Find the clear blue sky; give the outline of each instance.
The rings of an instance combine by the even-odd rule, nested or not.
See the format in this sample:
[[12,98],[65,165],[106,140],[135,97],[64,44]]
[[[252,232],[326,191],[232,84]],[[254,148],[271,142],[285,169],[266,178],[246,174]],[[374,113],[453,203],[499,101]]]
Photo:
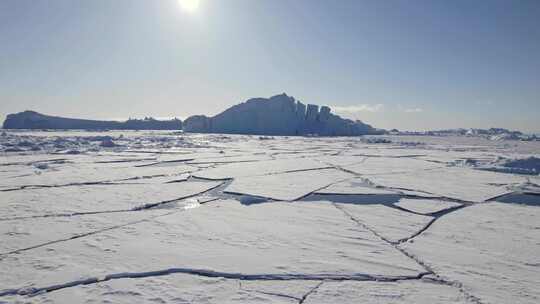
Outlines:
[[304,102],[334,106],[338,113],[360,119],[377,127],[405,129],[433,129],[463,127],[501,127],[540,132],[540,1],[508,0],[477,1],[463,0],[372,1],[288,0],[200,0],[199,8],[192,12],[181,8],[178,0],[1,0],[0,5],[0,116],[28,109],[50,114],[91,118],[121,118],[147,116],[184,118],[193,114],[215,114],[250,97],[265,97],[285,92]]

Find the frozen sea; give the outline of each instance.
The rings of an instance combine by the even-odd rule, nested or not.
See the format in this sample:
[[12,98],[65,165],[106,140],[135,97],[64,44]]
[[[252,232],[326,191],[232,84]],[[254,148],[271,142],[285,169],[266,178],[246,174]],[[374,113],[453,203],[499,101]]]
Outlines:
[[386,136],[343,138],[249,136],[209,134],[187,134],[169,131],[121,131],[99,132],[67,131],[5,131],[0,133],[0,303],[418,303],[540,303],[540,142],[496,141],[471,137]]

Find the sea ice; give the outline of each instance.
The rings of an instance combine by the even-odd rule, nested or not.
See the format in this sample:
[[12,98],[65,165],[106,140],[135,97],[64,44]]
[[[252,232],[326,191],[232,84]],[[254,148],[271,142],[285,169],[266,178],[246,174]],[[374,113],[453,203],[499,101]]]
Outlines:
[[352,304],[362,303],[371,304],[380,304],[384,303],[393,304],[448,304],[469,303],[469,301],[461,294],[457,288],[449,286],[421,281],[378,282],[352,282],[326,282],[309,295],[304,303],[309,304],[325,304],[329,303]]
[[316,191],[333,183],[352,177],[353,176],[345,172],[334,169],[322,169],[318,170],[312,170],[259,176],[243,177],[236,178],[225,190],[227,193],[245,194],[280,200],[290,201],[299,199],[304,196],[314,191]]
[[355,178],[348,180],[330,185],[330,186],[317,191],[316,193],[323,194],[349,194],[354,195],[390,195],[399,193],[396,191],[391,191],[384,189],[372,187],[368,187],[366,181],[361,178]]
[[288,278],[306,279],[349,278],[363,279],[416,277],[425,272],[424,268],[369,231],[347,217],[330,202],[304,202],[298,203],[276,202],[244,206],[235,201],[221,201],[206,204],[198,208],[159,217],[132,225],[72,240],[57,243],[12,255],[5,256],[0,265],[0,276],[4,278],[0,284],[0,289],[18,289],[25,286],[42,287],[92,277],[102,277],[108,274],[131,272],[138,273],[176,268],[199,269],[224,273],[233,278],[261,275],[278,280]]
[[494,202],[467,207],[442,217],[427,230],[413,240],[400,246],[421,260],[445,280],[460,282],[466,292],[475,296],[483,303],[538,303],[540,299],[540,292],[538,288],[540,284],[540,256],[540,228],[538,220],[540,213],[539,207],[498,203]]
[[345,166],[345,169],[364,175],[376,174],[401,173],[413,172],[430,169],[438,168],[442,167],[442,165],[431,162],[409,158],[399,158],[377,157],[369,157],[363,162],[358,164]]
[[[74,131],[5,131],[0,137],[0,221],[0,303],[148,302],[213,303],[501,303],[540,303],[538,267],[540,176],[513,173],[531,161],[509,163],[504,173],[479,170],[502,165],[503,161],[538,158],[540,142],[493,141],[476,137],[434,136],[324,137],[294,137],[199,134],[165,131],[119,131],[97,132]],[[110,148],[98,146],[106,138],[118,145]],[[203,181],[196,176],[220,181]]]
[[[96,300],[101,303],[122,304],[145,303],[194,303],[217,304],[227,303],[236,304],[246,303],[261,304],[297,304],[304,294],[318,283],[311,281],[301,281],[287,282],[283,281],[261,282],[253,282],[230,279],[200,277],[182,274],[174,274],[174,275],[144,278],[112,280],[91,285],[74,287],[32,297],[32,303],[74,303],[74,299],[81,299]],[[14,302],[18,301],[18,297],[11,297]]]
[[365,225],[390,242],[396,243],[406,239],[414,235],[419,232],[429,224],[433,219],[432,217],[415,214],[380,205],[346,204],[338,204],[346,213],[357,221]]
[[370,175],[365,177],[375,184],[387,187],[400,189],[417,190],[435,194],[444,197],[473,202],[480,202],[511,192],[504,186],[525,181],[525,178],[517,176],[465,168],[452,167],[429,170],[422,170],[414,172],[389,174]]
[[158,184],[154,183],[148,184],[121,184],[101,185],[58,187],[20,190],[16,191],[0,192],[2,199],[2,208],[0,212],[0,220],[15,218],[24,218],[42,216],[67,215],[77,213],[129,210],[142,207],[146,205],[176,200],[204,192],[221,184],[213,181],[205,182],[189,182]]
[[284,159],[282,160],[276,160],[240,163],[236,163],[221,165],[215,168],[208,169],[194,173],[194,176],[207,179],[225,179],[252,176],[256,176],[295,171],[327,168],[330,166],[308,159]]
[[36,187],[65,185],[74,184],[101,183],[156,176],[166,176],[177,175],[191,172],[197,169],[190,166],[182,165],[171,167],[137,167],[125,165],[121,167],[109,166],[102,164],[67,164],[53,170],[48,170],[34,171],[33,174],[9,178],[2,180],[0,185],[7,188]]

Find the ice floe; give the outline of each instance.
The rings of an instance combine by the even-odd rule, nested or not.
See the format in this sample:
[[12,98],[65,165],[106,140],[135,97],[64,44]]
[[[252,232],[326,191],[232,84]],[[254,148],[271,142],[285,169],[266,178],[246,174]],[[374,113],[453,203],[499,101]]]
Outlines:
[[284,173],[259,176],[241,177],[234,179],[232,183],[224,190],[229,193],[244,194],[269,198],[277,200],[288,200],[290,201],[299,199],[313,192],[351,177],[351,174],[335,169],[321,169],[319,170],[314,170]]
[[426,271],[423,267],[369,231],[347,217],[331,203],[296,203],[276,202],[246,206],[234,201],[211,202],[199,208],[157,217],[132,225],[105,231],[82,238],[65,241],[3,257],[0,272],[3,278],[0,290],[20,289],[26,286],[45,287],[95,277],[100,278],[117,273],[141,273],[159,271],[163,273],[212,273],[216,276],[249,280],[266,280],[315,279],[392,280],[418,277]]
[[540,228],[539,223],[540,209],[535,207],[496,203],[485,203],[464,208],[439,219],[429,229],[411,241],[400,246],[420,259],[446,280],[459,282],[467,292],[476,296],[483,303],[539,303],[540,293],[537,287],[540,283],[540,259],[538,253],[540,249]]
[[525,181],[525,178],[517,176],[458,167],[449,167],[430,170],[420,170],[413,172],[372,175],[364,176],[377,185],[393,188],[422,191],[438,195],[444,197],[467,201],[480,202],[511,192],[506,186]]

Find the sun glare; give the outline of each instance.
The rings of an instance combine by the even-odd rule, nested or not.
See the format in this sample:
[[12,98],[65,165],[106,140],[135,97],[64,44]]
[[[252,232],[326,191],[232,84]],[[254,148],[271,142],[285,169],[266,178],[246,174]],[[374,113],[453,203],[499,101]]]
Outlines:
[[193,13],[194,12],[198,9],[200,2],[200,0],[178,0],[180,7],[183,11],[185,11],[189,13]]

